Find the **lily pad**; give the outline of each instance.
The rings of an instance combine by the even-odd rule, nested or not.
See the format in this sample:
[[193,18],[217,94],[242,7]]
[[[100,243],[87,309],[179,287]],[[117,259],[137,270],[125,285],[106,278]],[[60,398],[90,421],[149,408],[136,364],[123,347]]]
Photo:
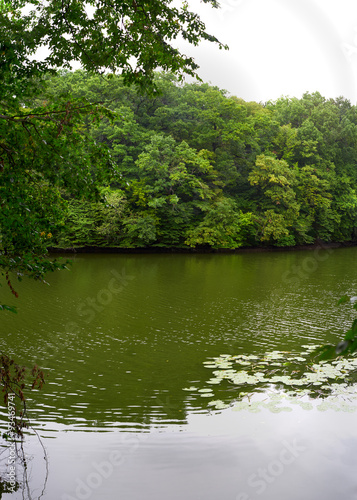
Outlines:
[[[357,358],[344,358],[331,361],[325,360],[314,364],[308,361],[311,352],[317,346],[304,346],[307,352],[295,353],[280,351],[266,352],[260,356],[239,354],[235,355],[224,354],[203,362],[205,367],[213,370],[213,376],[206,382],[212,387],[204,389],[196,389],[202,397],[214,397],[212,385],[222,384],[220,390],[227,384],[227,390],[233,391],[229,384],[248,387],[248,393],[242,393],[237,387],[237,395],[235,399],[239,398],[235,409],[248,409],[255,412],[261,406],[275,412],[286,411],[291,411],[290,407],[280,407],[276,406],[282,395],[290,405],[298,403],[303,409],[311,409],[316,406],[320,411],[333,408],[339,411],[348,411],[342,408],[352,408],[351,401],[357,401],[357,392],[352,378],[349,382],[349,375],[357,370]],[[254,402],[254,407],[250,397],[261,394],[265,396],[265,403],[259,402]],[[219,399],[220,408],[228,404]],[[301,397],[310,398],[310,401],[299,401]],[[337,398],[340,406],[332,402]],[[345,403],[341,398],[348,399]],[[209,406],[216,406],[210,402]],[[324,404],[324,399],[329,401]],[[315,404],[322,401],[320,405]]]

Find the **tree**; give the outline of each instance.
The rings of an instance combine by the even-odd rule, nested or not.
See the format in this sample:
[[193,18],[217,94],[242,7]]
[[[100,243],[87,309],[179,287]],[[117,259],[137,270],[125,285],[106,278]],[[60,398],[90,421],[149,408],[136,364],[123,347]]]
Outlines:
[[209,246],[212,248],[226,248],[235,249],[250,241],[253,241],[253,234],[255,231],[253,214],[249,213],[244,214],[238,211],[233,200],[222,196],[210,204],[203,207],[204,217],[202,221],[187,232],[187,240],[184,242],[191,247],[202,246]]
[[271,156],[261,155],[257,157],[256,164],[249,175],[248,180],[252,186],[256,186],[257,190],[256,195],[259,201],[260,208],[263,212],[261,241],[274,241],[278,244],[283,245],[290,245],[295,243],[294,239],[290,237],[289,228],[291,228],[296,220],[299,212],[299,204],[297,203],[294,188],[296,181],[296,172],[289,166],[285,160],[279,160]]
[[282,159],[288,162],[293,161],[295,156],[296,152],[300,145],[300,143],[297,137],[298,130],[291,127],[291,124],[280,126],[277,136],[272,140],[275,151],[276,156],[277,155],[278,159]]
[[[192,58],[181,53],[172,43],[179,37],[196,46],[201,40],[218,43],[220,48],[225,47],[213,36],[206,32],[204,23],[200,19],[198,15],[190,11],[186,3],[180,8],[172,7],[172,0],[152,0],[148,3],[141,0],[105,0],[99,3],[95,0],[51,0],[45,3],[38,0],[15,0],[10,4],[2,3],[0,30],[0,37],[5,60],[1,72],[7,74],[3,90],[9,95],[19,90],[18,80],[26,79],[30,76],[42,76],[44,72],[62,67],[70,67],[72,61],[80,61],[85,69],[92,72],[103,73],[106,69],[114,73],[119,71],[123,76],[125,84],[137,84],[144,88],[152,86],[155,69],[160,68],[181,74],[185,73],[195,77],[198,66]],[[44,60],[39,60],[36,50],[47,45],[48,53]],[[214,7],[218,7],[216,0],[203,0]]]
[[[218,43],[220,48],[224,47],[215,37],[207,33],[199,16],[189,10],[186,3],[181,8],[171,7],[171,0],[129,0],[104,0],[99,3],[95,0],[48,0],[14,0],[10,3],[0,2],[0,190],[0,272],[13,294],[18,297],[12,281],[14,277],[20,279],[25,275],[42,280],[47,272],[66,267],[47,257],[47,247],[54,228],[61,223],[61,195],[98,198],[100,185],[116,179],[119,174],[108,150],[103,143],[97,143],[88,131],[88,121],[101,121],[104,116],[113,120],[117,117],[104,106],[104,98],[92,103],[87,97],[75,98],[65,93],[49,99],[42,99],[47,76],[62,68],[70,68],[72,61],[79,61],[87,71],[99,74],[104,81],[117,72],[121,73],[125,85],[135,84],[143,91],[155,93],[154,72],[157,68],[194,76],[198,67],[192,58],[181,53],[174,45],[179,36],[195,46],[202,40]],[[0,376],[0,380],[5,390],[5,402],[9,391],[16,392],[12,383],[6,384],[6,366]],[[49,54],[41,59],[38,50],[45,46]],[[16,312],[13,306],[0,305],[0,309]],[[218,6],[216,0],[202,0],[214,7]]]
[[[146,184],[134,183],[134,196],[138,201],[137,205],[144,208],[145,212],[157,221],[157,243],[168,245],[181,245],[186,230],[193,221],[199,221],[202,213],[202,208],[221,192],[220,182],[217,178],[217,174],[210,162],[211,153],[205,150],[197,151],[189,146],[184,140],[177,144],[172,137],[159,134],[152,136],[150,143],[139,156],[137,164],[140,170],[140,179]],[[139,188],[142,188],[142,196],[139,195]]]
[[224,91],[206,84],[194,84],[186,85],[181,88],[174,86],[174,82],[161,81],[157,82],[164,91],[162,97],[158,97],[156,105],[152,111],[149,123],[151,127],[172,135],[177,141],[184,140],[192,147],[198,150],[205,149],[211,151],[214,155],[215,167],[223,177],[226,185],[235,186],[239,177],[249,161],[252,161],[252,145],[256,145],[256,135],[254,129],[254,121],[251,117],[247,117],[247,107],[245,102],[232,97],[228,97]]
[[313,242],[317,237],[327,242],[333,233],[335,224],[338,224],[340,218],[336,211],[331,209],[332,196],[331,191],[331,186],[337,182],[334,173],[334,166],[330,164],[330,173],[320,169],[315,165],[309,165],[302,167],[299,171],[297,176],[298,180],[297,195],[300,206],[301,217],[308,221],[309,228],[307,232],[312,236],[312,241],[306,240],[306,242]]

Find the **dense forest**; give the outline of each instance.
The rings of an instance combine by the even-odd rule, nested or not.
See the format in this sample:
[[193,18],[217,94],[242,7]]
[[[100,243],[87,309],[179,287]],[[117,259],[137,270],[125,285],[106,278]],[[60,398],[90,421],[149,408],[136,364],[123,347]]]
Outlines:
[[[89,102],[103,105],[99,117],[88,114],[79,126],[73,125],[69,116],[62,119],[59,126],[68,128],[73,137],[71,148],[77,149],[76,135],[86,134],[97,147],[96,154],[101,155],[110,166],[110,175],[104,176],[98,198],[91,200],[68,193],[64,184],[51,193],[53,209],[49,215],[43,235],[50,240],[49,245],[64,248],[80,246],[150,247],[235,248],[243,246],[289,246],[314,243],[317,239],[324,241],[353,241],[357,236],[356,212],[357,204],[356,184],[357,172],[357,108],[344,98],[326,99],[317,92],[298,98],[282,97],[276,101],[264,103],[246,102],[206,83],[181,83],[171,74],[156,74],[156,89],[150,97],[124,85],[120,77],[105,78],[82,71],[65,71],[42,82],[42,91],[29,106],[41,106],[57,100],[82,103]],[[76,150],[73,161],[91,162],[89,153],[82,144],[82,151]],[[88,165],[94,183],[101,179],[98,165]]]

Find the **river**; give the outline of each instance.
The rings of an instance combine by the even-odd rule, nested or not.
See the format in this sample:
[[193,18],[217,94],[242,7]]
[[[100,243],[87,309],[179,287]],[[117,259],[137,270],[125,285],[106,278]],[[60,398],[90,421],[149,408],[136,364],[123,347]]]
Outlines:
[[[214,380],[238,356],[247,369],[258,365],[272,376],[282,367],[285,358],[298,365],[301,353],[317,345],[338,341],[351,324],[355,312],[349,305],[336,307],[337,300],[344,294],[357,295],[357,248],[319,249],[312,251],[293,251],[229,254],[80,254],[70,257],[72,264],[69,269],[48,276],[48,285],[25,280],[16,286],[18,314],[1,313],[1,350],[11,354],[21,363],[29,367],[36,363],[46,372],[46,383],[42,390],[33,392],[28,402],[28,414],[41,442],[31,429],[24,444],[28,459],[28,497],[49,500],[97,499],[150,500],[263,500],[296,499],[350,500],[357,498],[357,432],[353,383],[327,398],[318,392],[311,395],[290,393],[278,382],[261,384],[255,393],[253,385],[232,383],[232,379]],[[1,497],[17,500],[24,494],[19,492]],[[6,427],[7,411],[2,411],[2,429]]]

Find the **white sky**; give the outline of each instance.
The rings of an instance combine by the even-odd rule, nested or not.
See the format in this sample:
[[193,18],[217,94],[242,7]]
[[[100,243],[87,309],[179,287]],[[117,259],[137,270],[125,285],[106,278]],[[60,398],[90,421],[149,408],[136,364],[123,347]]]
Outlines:
[[[198,73],[202,79],[248,101],[264,102],[274,100],[283,95],[301,97],[304,92],[318,91],[327,98],[342,96],[350,100],[352,104],[357,104],[357,0],[219,0],[222,8],[214,9],[199,0],[188,0],[190,10],[199,13],[206,26],[208,32],[230,47],[229,51],[219,50],[214,44],[206,42],[197,47],[180,43],[181,50],[188,55],[193,56],[200,67]],[[183,0],[174,0],[175,5],[179,6]]]
[[349,99],[353,104],[357,104],[357,0],[220,0],[221,9],[216,10],[197,0],[189,0],[190,9],[199,13],[208,31],[230,47],[230,51],[223,51],[209,43],[201,44],[198,48],[190,46],[184,49],[186,53],[192,55],[200,66],[198,73],[202,79],[227,90],[232,94],[244,99],[264,102],[271,99],[276,99],[282,95],[301,97],[304,92],[318,91],[327,98],[343,96]]

